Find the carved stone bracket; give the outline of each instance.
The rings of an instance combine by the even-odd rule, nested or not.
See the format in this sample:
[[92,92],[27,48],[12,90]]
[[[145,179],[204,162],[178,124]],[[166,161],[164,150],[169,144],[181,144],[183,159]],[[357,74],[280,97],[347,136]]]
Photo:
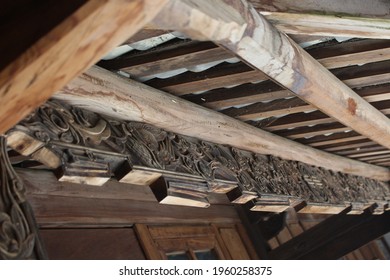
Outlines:
[[151,184],[162,174],[168,177],[173,174],[200,179],[207,183],[207,191],[226,192],[237,185],[239,192],[231,196],[233,201],[240,203],[255,199],[257,203],[253,210],[266,211],[282,211],[288,207],[298,205],[304,210],[331,206],[335,209],[342,209],[351,204],[356,214],[374,203],[380,204],[383,213],[390,198],[390,191],[387,183],[368,178],[335,172],[293,161],[287,161],[276,157],[258,154],[181,135],[176,134],[142,123],[115,120],[81,109],[51,101],[43,105],[34,113],[8,132],[9,145],[16,151],[33,158],[52,168],[60,168],[59,178],[84,183],[102,184],[113,175],[124,182]]
[[38,259],[46,258],[38,237],[37,227],[31,210],[25,197],[23,184],[14,171],[8,157],[6,146],[6,141],[4,137],[0,135],[0,259]]

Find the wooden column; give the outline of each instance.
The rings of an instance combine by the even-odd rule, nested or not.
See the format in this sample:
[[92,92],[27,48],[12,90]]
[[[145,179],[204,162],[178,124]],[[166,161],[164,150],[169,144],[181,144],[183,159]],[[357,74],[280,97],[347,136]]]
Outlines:
[[[194,39],[201,40],[210,40],[229,50],[242,60],[254,68],[262,71],[271,78],[308,103],[313,105],[323,112],[359,133],[390,149],[390,120],[383,114],[367,102],[337,78],[287,36],[279,31],[262,16],[245,0],[231,2],[221,0],[211,1],[205,0],[195,1],[172,1],[164,9],[155,20],[155,24],[162,28],[177,30]],[[173,19],[172,14],[177,15]]]
[[388,211],[380,215],[374,215],[368,209],[362,215],[348,215],[344,212],[329,218],[287,242],[269,253],[270,259],[334,259],[338,259],[347,254],[390,231],[390,212]]
[[8,3],[1,7],[4,21],[2,28],[2,44],[0,44],[0,50],[5,58],[0,64],[0,92],[2,107],[0,114],[0,133],[4,133],[73,78],[92,65],[110,50],[118,45],[135,33],[153,18],[168,0],[152,0],[81,1],[83,0],[59,1],[54,5],[47,1],[41,1],[45,4],[25,0],[16,2],[24,9]]
[[23,183],[16,174],[8,158],[5,138],[0,135],[0,230],[0,259],[10,260],[11,259],[45,259],[46,256],[38,235],[38,229],[30,206],[26,200],[25,193],[25,189]]

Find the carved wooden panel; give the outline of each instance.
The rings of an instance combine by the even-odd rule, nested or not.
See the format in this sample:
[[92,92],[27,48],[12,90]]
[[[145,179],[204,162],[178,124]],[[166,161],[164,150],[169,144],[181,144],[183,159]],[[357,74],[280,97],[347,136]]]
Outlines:
[[25,190],[22,182],[18,177],[12,167],[7,154],[5,137],[0,136],[0,259],[27,259],[46,258],[41,245],[37,233],[37,227],[33,215],[25,197]]
[[[250,199],[256,198],[259,205],[256,210],[268,211],[264,205],[271,205],[273,209],[284,209],[293,203],[304,201],[309,204],[323,204],[343,207],[352,203],[358,212],[375,202],[379,205],[379,210],[383,212],[388,206],[390,191],[387,183],[368,178],[335,172],[299,162],[283,160],[273,156],[257,154],[226,146],[212,143],[166,131],[148,124],[115,120],[92,112],[51,101],[43,105],[34,113],[8,132],[9,145],[15,150],[38,160],[49,166],[56,166],[55,162],[61,162],[63,171],[70,167],[77,173],[85,177],[92,176],[109,177],[119,171],[127,161],[131,168],[139,166],[167,176],[181,174],[203,180],[208,183],[208,191],[218,191],[218,185],[228,185],[237,184],[241,193],[252,195]],[[44,149],[46,155],[43,159],[36,156]],[[20,142],[21,134],[26,140]]]

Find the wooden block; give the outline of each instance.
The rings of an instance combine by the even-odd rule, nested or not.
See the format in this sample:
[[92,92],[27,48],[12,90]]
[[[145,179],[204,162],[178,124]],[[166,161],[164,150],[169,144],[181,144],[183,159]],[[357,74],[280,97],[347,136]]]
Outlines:
[[373,208],[373,213],[371,214],[376,215],[380,215],[382,214],[389,209],[389,203],[385,202],[377,202],[375,203],[379,206],[374,209]]
[[337,214],[341,212],[345,209],[349,207],[348,205],[335,205],[319,204],[309,203],[303,208],[298,211],[298,213],[307,213],[326,214]]
[[351,215],[358,215],[363,214],[366,209],[371,208],[374,212],[374,209],[378,207],[379,206],[375,203],[363,203],[353,202],[352,205],[352,209],[346,214]]
[[245,204],[250,201],[257,198],[258,196],[256,192],[243,191],[239,188],[235,188],[228,192],[227,195],[230,202],[237,204]]
[[210,204],[207,198],[207,191],[208,187],[206,183],[192,182],[184,177],[181,182],[177,178],[171,179],[173,178],[160,177],[154,182],[150,186],[151,189],[159,203],[164,204],[186,206],[198,207],[203,208],[208,208]]
[[214,193],[227,193],[234,189],[238,187],[236,182],[228,182],[230,181],[225,182],[225,181],[216,180],[212,182],[210,182],[208,183],[209,187],[209,190]]
[[44,146],[44,143],[34,138],[26,133],[22,131],[13,131],[7,134],[7,145],[22,155],[27,156],[38,150],[40,148]]
[[256,199],[255,205],[251,208],[251,211],[261,211],[272,212],[276,212],[280,213],[286,211],[290,206],[290,198],[286,196],[272,195],[261,195],[260,197]]
[[64,182],[101,186],[108,181],[111,177],[110,167],[108,163],[91,162],[85,161],[79,162],[69,162],[56,169],[54,173],[59,181]]
[[31,157],[41,163],[48,167],[53,169],[57,168],[62,164],[61,159],[61,157],[48,148],[47,147],[43,147],[32,153]]
[[145,168],[137,167],[132,166],[128,161],[126,161],[122,164],[123,165],[116,170],[115,171],[115,176],[119,182],[124,183],[147,186],[151,184],[161,177],[162,173],[158,172],[154,170]]

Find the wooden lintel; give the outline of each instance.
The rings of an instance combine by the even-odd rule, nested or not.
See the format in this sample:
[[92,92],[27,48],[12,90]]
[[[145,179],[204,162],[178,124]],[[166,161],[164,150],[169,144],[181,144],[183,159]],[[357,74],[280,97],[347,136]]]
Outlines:
[[[194,39],[201,40],[209,40],[222,46],[250,65],[254,68],[262,71],[275,81],[291,91],[309,104],[313,105],[323,112],[359,133],[390,149],[390,120],[382,113],[371,105],[338,79],[298,45],[287,36],[279,31],[261,15],[245,0],[237,1],[230,3],[220,0],[212,1],[202,0],[195,3],[191,1],[171,1],[154,20],[155,24],[167,29],[175,29]],[[176,18],[172,18],[171,14],[176,14]]]
[[[0,69],[0,94],[2,101],[2,109],[0,115],[0,133],[4,133],[18,122],[73,78],[92,65],[110,50],[120,44],[150,21],[168,0],[149,1],[145,0],[135,0],[129,1],[121,0],[119,1],[87,1],[53,27],[48,33],[40,38],[31,46],[26,46],[27,49],[16,55],[17,58]],[[5,44],[14,45],[18,48],[19,37],[29,37],[33,35],[24,33],[34,32],[34,29],[19,28],[17,36],[2,39]],[[58,7],[54,5],[52,13],[45,10],[47,14],[62,14],[55,11]],[[17,19],[5,17],[6,19],[16,21],[24,21],[24,18]]]
[[166,130],[220,144],[224,144],[252,152],[263,154],[270,154],[288,160],[298,161],[332,170],[358,175],[363,175],[367,177],[385,181],[390,179],[390,174],[387,168],[379,167],[323,152],[264,131],[222,114],[200,106],[134,81],[119,76],[99,67],[93,67],[72,81],[53,97],[66,103],[85,108],[89,110],[119,119],[149,123]]

